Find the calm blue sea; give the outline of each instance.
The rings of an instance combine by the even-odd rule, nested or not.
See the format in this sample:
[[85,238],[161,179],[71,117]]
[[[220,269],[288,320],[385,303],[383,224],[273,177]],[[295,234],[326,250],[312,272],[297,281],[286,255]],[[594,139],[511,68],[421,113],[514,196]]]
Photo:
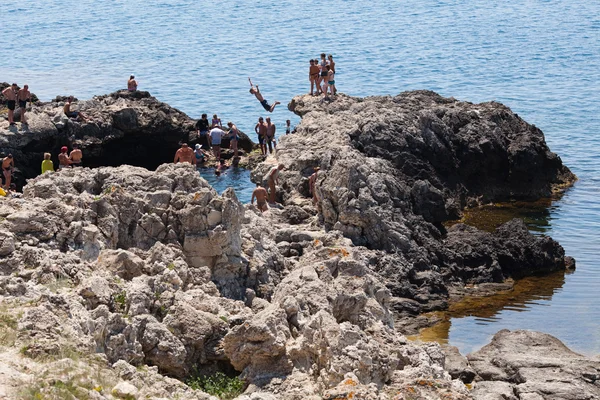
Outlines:
[[242,129],[250,133],[258,117],[265,114],[248,90],[247,76],[251,76],[268,100],[284,103],[271,116],[281,130],[286,118],[298,121],[284,106],[294,95],[308,91],[308,61],[323,52],[332,53],[337,63],[336,85],[340,91],[357,96],[392,94],[414,89],[431,89],[444,95],[474,102],[493,100],[503,102],[528,121],[542,128],[551,147],[580,178],[576,186],[550,208],[545,231],[563,244],[568,254],[577,258],[579,268],[554,289],[553,294],[499,310],[493,318],[466,317],[453,320],[448,339],[466,353],[479,347],[501,328],[539,329],[557,336],[575,350],[589,354],[600,354],[600,138],[600,3],[586,0],[522,0],[511,2],[460,0],[446,1],[334,0],[324,1],[260,0],[256,1],[92,0],[1,0],[0,5],[2,49],[0,60],[0,81],[26,83],[44,101],[60,94],[72,94],[82,99],[124,88],[129,74],[135,74],[143,90],[197,118],[203,111],[234,122]]

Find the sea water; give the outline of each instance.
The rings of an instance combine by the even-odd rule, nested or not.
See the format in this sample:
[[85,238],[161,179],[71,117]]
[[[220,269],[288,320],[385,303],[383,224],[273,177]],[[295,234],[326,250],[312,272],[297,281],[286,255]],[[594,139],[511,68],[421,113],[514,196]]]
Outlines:
[[[543,213],[544,232],[558,240],[577,261],[577,271],[556,280],[551,290],[505,305],[486,316],[462,315],[449,320],[448,339],[465,353],[485,344],[493,333],[502,328],[540,330],[555,335],[573,349],[588,354],[600,354],[600,199],[600,140],[598,135],[600,94],[600,2],[578,0],[525,0],[516,2],[383,0],[276,1],[116,0],[38,0],[28,1],[4,0],[0,2],[0,33],[2,48],[0,59],[0,81],[26,83],[43,100],[70,93],[82,99],[124,88],[130,73],[135,75],[140,88],[197,119],[201,113],[216,114],[225,122],[230,120],[252,136],[257,117],[267,115],[247,89],[250,75],[268,101],[282,101],[271,116],[281,134],[286,118],[297,124],[298,118],[286,110],[286,103],[295,95],[309,92],[308,60],[324,52],[333,54],[336,64],[336,85],[339,91],[356,96],[396,94],[406,90],[427,89],[472,102],[498,100],[544,131],[548,144],[580,178],[578,183]],[[211,183],[226,186],[228,173]]]

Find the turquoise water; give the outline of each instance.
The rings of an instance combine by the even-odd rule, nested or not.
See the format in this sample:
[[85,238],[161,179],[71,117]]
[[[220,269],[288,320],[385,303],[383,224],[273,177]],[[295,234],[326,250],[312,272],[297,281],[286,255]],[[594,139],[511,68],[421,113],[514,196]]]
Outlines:
[[0,81],[25,83],[45,101],[59,94],[72,94],[82,99],[124,88],[128,76],[134,73],[142,89],[197,118],[203,111],[234,122],[244,131],[253,133],[254,122],[266,114],[248,91],[247,77],[251,75],[267,99],[282,101],[271,117],[281,131],[286,118],[298,121],[284,106],[296,94],[308,91],[308,60],[323,52],[332,52],[337,63],[336,87],[342,92],[358,96],[398,93],[405,90],[427,89],[472,102],[495,100],[505,103],[526,120],[542,128],[550,146],[580,178],[579,183],[549,209],[543,227],[578,260],[578,269],[542,299],[499,310],[492,318],[469,317],[452,319],[449,337],[464,353],[485,344],[492,333],[502,328],[540,329],[556,336],[576,350],[589,354],[600,354],[600,262],[598,257],[600,246],[600,140],[598,135],[600,94],[600,3],[580,0],[527,0],[516,2],[456,1],[354,1],[350,0],[310,1],[146,1],[134,0],[24,1],[4,0],[0,3],[2,50],[0,61]]

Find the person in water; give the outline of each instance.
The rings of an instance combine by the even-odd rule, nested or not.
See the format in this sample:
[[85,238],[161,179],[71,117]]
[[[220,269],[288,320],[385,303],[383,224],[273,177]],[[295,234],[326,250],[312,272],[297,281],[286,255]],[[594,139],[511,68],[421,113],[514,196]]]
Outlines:
[[59,169],[68,168],[71,166],[72,162],[69,158],[68,154],[68,148],[65,146],[63,146],[59,155],[58,154],[59,165]]
[[175,163],[182,162],[180,163],[186,162],[195,165],[195,158],[194,151],[190,148],[189,147],[187,143],[182,143],[180,149],[178,149],[175,155],[174,159],[174,163]]
[[78,144],[74,143],[73,145],[73,149],[70,154],[69,157],[72,166],[82,166],[82,152]]
[[9,126],[15,125],[14,118],[14,111],[16,107],[17,91],[18,87],[16,83],[13,83],[12,85],[4,89],[2,93],[6,99],[6,105],[8,109],[8,116]]
[[127,86],[128,91],[132,92],[137,90],[138,84],[136,80],[135,79],[134,75],[130,75],[130,77],[128,81]]
[[250,93],[255,95],[256,99],[258,100],[265,110],[272,113],[275,108],[280,102],[276,101],[272,104],[274,105],[269,105],[268,101],[267,100],[263,98],[262,94],[260,92],[258,85],[254,86],[250,78],[250,76],[248,79],[251,86],[250,91]]
[[41,173],[43,174],[47,172],[54,172],[54,168],[53,163],[51,159],[51,154],[49,153],[44,153],[44,160],[42,161],[41,168]]
[[63,109],[64,114],[69,118],[80,119],[85,122],[87,121],[87,117],[81,112],[71,110],[71,106],[74,99],[73,96],[70,96],[64,106]]
[[261,154],[264,155],[266,154],[266,148],[265,144],[266,134],[266,129],[267,131],[266,125],[264,122],[263,117],[259,117],[258,122],[255,127],[255,131],[258,137],[258,142],[261,150]]
[[318,83],[319,79],[319,66],[315,63],[313,59],[310,59],[309,76],[309,81],[311,85],[310,92],[311,95],[314,95],[314,89],[316,85],[317,96],[320,92]]
[[238,157],[238,150],[239,132],[237,126],[230,121],[227,124],[229,128],[229,132],[230,148],[234,150],[234,157]]
[[252,194],[251,201],[252,206],[254,203],[255,198],[256,198],[257,204],[258,209],[263,213],[263,212],[268,210],[267,199],[268,194],[266,189],[261,186],[258,182],[255,189]]
[[200,166],[203,165],[206,160],[209,156],[209,154],[203,150],[202,149],[202,145],[200,144],[196,144],[194,153],[196,161],[196,166]]
[[3,174],[5,179],[5,183],[4,188],[8,191],[11,185],[12,173],[14,169],[14,163],[13,156],[12,154],[8,154],[7,156],[3,158],[2,162],[2,166]]
[[276,197],[276,184],[278,183],[278,179],[280,171],[284,168],[284,164],[279,164],[279,165],[271,168],[267,176],[267,180],[269,188],[269,203],[275,203]]
[[30,100],[31,94],[28,88],[28,84],[25,84],[22,89],[18,90],[17,96],[19,107],[21,111],[21,115],[20,119],[22,124],[27,125],[27,121],[25,113],[26,113],[26,109],[27,101]]

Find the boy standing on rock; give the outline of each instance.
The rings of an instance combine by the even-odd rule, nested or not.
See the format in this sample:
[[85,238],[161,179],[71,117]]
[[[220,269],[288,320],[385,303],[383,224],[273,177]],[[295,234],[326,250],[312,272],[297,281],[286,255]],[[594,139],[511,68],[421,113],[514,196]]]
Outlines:
[[258,122],[255,127],[255,131],[258,137],[258,140],[262,155],[266,155],[266,151],[265,140],[267,132],[266,124],[264,122],[263,117],[259,117]]
[[27,125],[27,122],[25,114],[26,112],[26,105],[28,100],[30,100],[31,94],[28,89],[28,85],[26,83],[23,88],[19,90],[17,95],[19,107],[21,110],[21,118],[20,116],[21,123]]
[[5,88],[2,93],[6,99],[7,103],[6,103],[8,110],[8,120],[10,126],[15,125],[14,118],[14,111],[16,107],[16,100],[17,96],[16,92],[18,88],[17,84],[13,83],[10,87]]
[[12,174],[12,172],[14,168],[14,162],[12,154],[8,154],[4,159],[3,157],[2,166],[3,173],[5,180],[5,189],[8,190],[10,189]]
[[254,204],[254,200],[256,197],[257,202],[257,206],[258,208],[261,212],[262,213],[268,209],[267,202],[267,197],[268,193],[267,193],[266,189],[261,186],[259,182],[255,185],[257,186],[255,190],[253,191],[251,199],[251,204]]
[[258,86],[254,87],[250,78],[250,76],[248,79],[251,86],[250,91],[251,94],[254,94],[257,99],[266,111],[271,112],[273,112],[274,108],[281,102],[276,101],[273,105],[269,105],[268,101],[267,100],[263,98],[262,94],[261,94]]

